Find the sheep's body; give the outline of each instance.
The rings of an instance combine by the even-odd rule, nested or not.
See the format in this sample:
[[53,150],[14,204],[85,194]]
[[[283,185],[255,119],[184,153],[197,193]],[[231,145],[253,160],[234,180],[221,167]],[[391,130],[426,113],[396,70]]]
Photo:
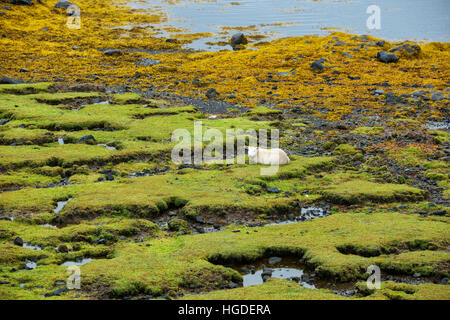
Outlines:
[[290,160],[287,154],[282,150],[278,148],[270,149],[265,149],[257,147],[248,147],[248,155],[251,163],[257,164],[274,165],[280,165],[289,164]]

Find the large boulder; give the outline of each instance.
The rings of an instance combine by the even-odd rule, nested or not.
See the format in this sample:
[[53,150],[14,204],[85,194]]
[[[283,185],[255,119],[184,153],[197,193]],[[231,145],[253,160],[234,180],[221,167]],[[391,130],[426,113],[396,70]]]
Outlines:
[[236,47],[234,46],[244,45],[248,43],[248,41],[244,34],[242,33],[237,33],[233,35],[230,42],[231,42],[231,46]]
[[378,60],[385,63],[391,63],[396,62],[398,61],[398,57],[394,54],[392,53],[388,53],[384,51],[380,51],[379,53],[378,51],[377,58]]
[[31,0],[12,0],[12,2],[10,2],[14,5],[27,5],[29,6],[33,5],[33,1]]
[[421,54],[421,49],[419,45],[406,43],[407,44],[402,44],[391,49],[389,52],[393,53],[402,58],[419,58]]
[[7,77],[1,77],[0,80],[0,84],[16,84],[25,83],[21,80],[19,80]]
[[69,1],[65,0],[61,0],[59,1],[55,4],[55,8],[60,9],[66,9],[72,5],[73,4]]

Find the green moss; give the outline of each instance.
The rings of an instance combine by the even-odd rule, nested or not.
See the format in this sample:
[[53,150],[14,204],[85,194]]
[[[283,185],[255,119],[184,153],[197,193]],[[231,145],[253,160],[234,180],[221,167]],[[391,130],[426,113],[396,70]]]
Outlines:
[[171,219],[168,223],[168,229],[172,231],[182,231],[185,233],[187,233],[189,228],[188,223],[184,220],[177,218],[173,218],[175,219]]
[[0,87],[0,93],[26,94],[33,93],[41,92],[45,92],[54,84],[52,83],[49,82],[45,83],[35,83],[13,84],[1,84]]
[[334,153],[342,156],[351,157],[357,159],[362,159],[362,153],[361,151],[356,149],[354,146],[346,144],[340,144],[334,149]]
[[384,128],[380,127],[359,127],[351,131],[351,133],[359,135],[363,135],[372,136],[378,135],[384,132]]
[[382,202],[407,201],[417,201],[425,199],[427,196],[427,192],[413,187],[399,184],[381,184],[363,180],[354,180],[331,186],[321,192],[328,201],[335,203],[346,204],[361,203],[365,201]]

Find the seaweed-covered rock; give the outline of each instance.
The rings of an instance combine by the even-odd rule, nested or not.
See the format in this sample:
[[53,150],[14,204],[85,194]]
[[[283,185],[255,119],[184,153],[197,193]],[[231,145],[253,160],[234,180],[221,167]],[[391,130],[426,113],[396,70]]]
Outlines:
[[168,222],[168,229],[171,231],[180,231],[187,232],[188,230],[188,223],[184,220],[178,218],[174,218]]
[[72,5],[73,4],[69,1],[65,0],[61,0],[59,1],[55,4],[55,8],[60,9],[66,9]]
[[416,58],[420,57],[421,53],[421,49],[420,46],[413,44],[403,44],[388,50],[392,53],[396,53],[395,54],[401,57],[410,58]]
[[243,33],[237,33],[232,36],[231,41],[230,41],[232,46],[243,45],[247,44],[248,42],[248,41]]
[[33,1],[31,0],[13,0],[11,3],[11,4],[16,5],[26,5],[31,6],[33,5]]
[[380,51],[379,53],[378,51],[377,58],[378,60],[385,63],[391,63],[396,62],[398,61],[398,57],[395,54],[386,52],[384,51]]

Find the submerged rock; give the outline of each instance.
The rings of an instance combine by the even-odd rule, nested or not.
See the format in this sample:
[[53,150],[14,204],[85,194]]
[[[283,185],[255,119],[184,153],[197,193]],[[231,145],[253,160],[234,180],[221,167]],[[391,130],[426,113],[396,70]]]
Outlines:
[[231,39],[231,44],[233,47],[236,46],[240,45],[244,45],[248,43],[248,41],[244,34],[242,33],[237,33],[233,35]]

